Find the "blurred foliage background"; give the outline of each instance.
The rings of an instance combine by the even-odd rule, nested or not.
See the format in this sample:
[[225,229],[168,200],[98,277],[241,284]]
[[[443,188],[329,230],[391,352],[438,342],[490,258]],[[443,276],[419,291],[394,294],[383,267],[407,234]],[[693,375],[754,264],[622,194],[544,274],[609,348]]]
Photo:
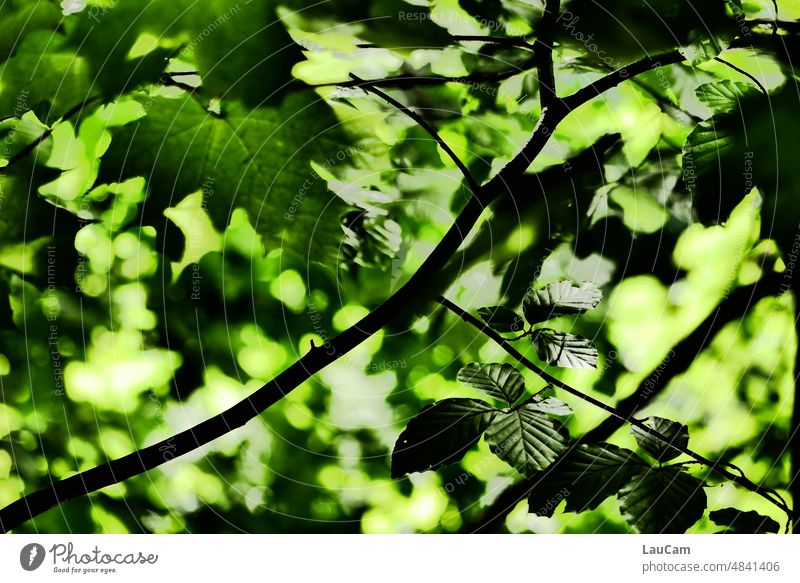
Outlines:
[[[537,0],[332,1],[0,0],[0,496],[0,507],[28,492],[186,429],[240,400],[308,351],[351,325],[403,284],[438,242],[469,195],[458,169],[426,133],[400,112],[350,85],[349,72],[368,79],[399,77],[391,93],[429,120],[480,181],[493,175],[520,149],[540,115],[531,51],[523,46],[461,39],[466,35],[534,38],[543,7]],[[601,351],[598,371],[556,370],[554,375],[612,404],[630,395],[734,289],[753,284],[765,271],[784,270],[797,233],[796,180],[790,166],[798,151],[797,74],[790,66],[800,2],[778,0],[779,35],[771,35],[776,6],[770,1],[616,2],[609,6],[570,0],[556,32],[556,79],[562,96],[645,54],[682,46],[692,59],[630,80],[571,113],[510,195],[491,207],[443,275],[445,295],[466,309],[498,304],[516,308],[531,281],[593,281],[605,290],[601,307],[578,320],[562,319],[557,324],[592,339]],[[458,532],[469,528],[519,475],[480,444],[456,466],[391,480],[388,454],[408,419],[435,399],[478,395],[454,379],[465,362],[505,362],[508,356],[491,342],[432,302],[426,315],[401,317],[245,426],[203,448],[148,473],[60,506],[25,524],[16,532]],[[689,424],[694,451],[735,463],[752,479],[787,494],[795,348],[793,296],[784,292],[753,303],[744,319],[730,322],[643,411]],[[628,532],[612,498],[592,512],[535,517],[522,501],[497,527],[507,532]],[[709,509],[733,506],[786,520],[773,506],[730,483],[711,482]],[[603,412],[567,395],[558,395],[576,411],[567,423],[573,436],[589,431],[604,419]],[[611,443],[636,447],[626,427],[613,433]],[[719,528],[704,517],[689,532],[715,532]],[[544,383],[525,372],[530,388]]]

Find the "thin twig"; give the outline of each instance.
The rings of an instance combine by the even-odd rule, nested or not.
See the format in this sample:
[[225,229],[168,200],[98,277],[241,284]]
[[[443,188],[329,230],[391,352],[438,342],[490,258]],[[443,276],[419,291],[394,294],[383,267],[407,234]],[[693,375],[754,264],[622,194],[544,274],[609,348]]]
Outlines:
[[772,24],[773,28],[772,34],[777,36],[778,32],[779,10],[778,3],[777,5],[777,0],[771,0],[775,11],[774,19]]
[[[456,83],[468,85],[477,85],[483,83],[498,82],[522,73],[535,66],[535,57],[531,57],[520,63],[518,67],[497,71],[475,73],[459,77],[426,76],[414,75],[402,75],[378,79],[370,79],[363,81],[375,87],[388,88],[409,88],[450,83]],[[317,88],[332,87],[359,87],[363,84],[352,79],[348,81],[331,82],[309,85],[305,87]]]
[[405,114],[414,121],[428,133],[439,145],[451,159],[458,168],[466,180],[473,194],[477,194],[480,188],[479,184],[464,163],[455,153],[446,142],[432,126],[420,115],[406,106],[374,86],[355,75],[350,73],[351,78],[359,82],[365,90],[376,95]]
[[200,86],[192,86],[177,80],[173,77],[167,76],[162,81],[162,85],[166,87],[175,87],[187,92],[191,94],[200,93],[202,92]]
[[[635,84],[654,98],[659,104],[662,110],[666,113],[668,108],[683,115],[688,119],[695,123],[701,123],[703,119],[682,108],[670,99],[661,94],[654,88],[640,79],[635,77],[630,80]],[[613,69],[596,60],[591,65],[590,70],[599,68],[609,73],[613,71]],[[574,65],[574,69],[586,68],[590,67]]]
[[662,108],[668,108],[680,113],[696,124],[705,121],[700,117],[682,108],[678,105],[668,98],[662,95],[654,88],[639,79],[633,79],[632,81],[639,87],[653,97],[659,104]]
[[523,37],[498,37],[475,35],[454,35],[453,38],[458,41],[467,42],[473,41],[478,42],[511,46],[534,50],[534,44],[530,43]]
[[199,71],[193,70],[184,70],[182,71],[171,71],[165,72],[165,75],[172,77],[179,76],[200,76]]
[[518,336],[513,337],[505,339],[508,340],[506,341],[512,342],[520,340],[531,334],[531,331],[526,331],[524,332]]
[[[3,169],[9,168],[13,166],[34,150],[52,135],[53,127],[47,129],[37,138],[25,146],[13,156],[9,159],[8,163]],[[69,109],[59,120],[59,122],[67,121],[83,110],[88,105],[102,99],[98,96],[94,96],[86,99],[82,102]]]
[[767,90],[757,78],[748,72],[720,57],[715,57],[714,59],[735,71],[745,76],[756,84],[764,95],[768,95]]
[[[782,274],[768,273],[765,277],[753,284],[735,289],[688,335],[675,345],[660,365],[657,374],[650,373],[632,394],[618,401],[616,407],[627,417],[632,416],[662,393],[673,379],[684,372],[729,322],[740,320],[745,317],[749,309],[765,298],[777,294],[783,281]],[[622,421],[609,416],[586,434],[593,441],[604,441],[622,426]]]

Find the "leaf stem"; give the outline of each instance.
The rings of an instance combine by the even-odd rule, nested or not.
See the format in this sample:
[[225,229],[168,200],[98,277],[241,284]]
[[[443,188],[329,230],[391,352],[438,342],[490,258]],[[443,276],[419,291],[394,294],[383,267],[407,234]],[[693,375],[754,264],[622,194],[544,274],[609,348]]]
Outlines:
[[531,334],[530,330],[524,332],[518,336],[510,338],[508,338],[505,340],[512,342],[520,340]]

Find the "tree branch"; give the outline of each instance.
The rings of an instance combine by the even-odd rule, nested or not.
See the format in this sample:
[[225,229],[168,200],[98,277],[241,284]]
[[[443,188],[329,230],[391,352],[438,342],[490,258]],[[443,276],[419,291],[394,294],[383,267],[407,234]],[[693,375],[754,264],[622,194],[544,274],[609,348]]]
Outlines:
[[[313,375],[363,342],[394,319],[415,308],[425,300],[429,283],[458,249],[479,218],[486,206],[500,195],[502,190],[498,188],[489,189],[488,184],[471,197],[450,228],[428,257],[405,285],[358,322],[332,339],[327,349],[321,347],[313,349],[251,395],[225,411],[183,432],[118,459],[53,483],[8,505],[0,511],[0,532],[5,532],[63,502],[95,491],[148,471],[198,448],[245,424],[282,398]],[[509,172],[521,167],[525,170],[534,156],[544,147],[555,127],[540,123],[523,149],[499,175],[510,178]],[[526,163],[520,164],[518,159],[524,159]]]
[[590,84],[564,99],[567,107],[570,111],[589,101],[594,97],[618,85],[624,81],[645,72],[664,66],[681,62],[686,59],[676,50],[649,57],[646,57],[611,73]]
[[560,0],[546,0],[543,14],[538,26],[538,36],[534,43],[534,47],[541,105],[542,109],[551,107],[558,98],[554,73],[553,54],[553,39],[556,19],[560,11]]
[[[553,376],[527,358],[518,351],[504,338],[485,324],[446,298],[440,297],[438,301],[462,320],[470,324],[490,338],[516,360],[551,385],[560,389],[618,418],[677,450],[729,480],[762,497],[786,513],[791,521],[792,511],[779,495],[772,490],[758,485],[745,477],[743,473],[735,474],[721,466],[729,464],[715,462],[679,444],[635,418],[627,417],[615,408],[567,384]],[[585,437],[581,442],[588,441]]]
[[701,352],[705,350],[725,325],[733,321],[741,320],[753,306],[762,299],[779,293],[780,282],[781,278],[779,274],[771,274],[754,284],[736,289],[690,334],[676,345],[659,367],[642,382],[634,393],[617,404],[617,410],[623,415],[624,419],[609,417],[586,434],[591,441],[603,441],[611,437],[614,432],[624,425],[625,420],[634,415],[665,390],[672,379],[686,371]]
[[[82,496],[148,471],[198,448],[247,423],[316,373],[353,349],[397,317],[418,308],[429,296],[429,283],[458,249],[478,220],[486,206],[508,191],[513,179],[523,174],[548,141],[558,124],[570,110],[628,78],[617,71],[591,85],[591,91],[579,91],[570,98],[570,107],[554,107],[544,111],[528,141],[508,164],[470,199],[442,239],[407,283],[358,322],[331,339],[328,348],[316,347],[255,392],[225,411],[187,430],[110,462],[57,481],[12,503],[0,510],[0,532],[8,532],[28,520],[68,500]],[[641,61],[626,68],[640,73],[665,64],[652,59],[646,63]]]

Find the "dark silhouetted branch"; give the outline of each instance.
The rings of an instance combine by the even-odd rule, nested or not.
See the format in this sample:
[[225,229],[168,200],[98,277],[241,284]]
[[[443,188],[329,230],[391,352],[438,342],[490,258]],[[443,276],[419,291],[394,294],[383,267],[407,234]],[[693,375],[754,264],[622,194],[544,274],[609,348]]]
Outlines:
[[670,353],[654,372],[644,380],[633,394],[619,402],[616,408],[624,418],[609,417],[586,434],[589,441],[602,441],[607,439],[631,417],[662,393],[672,379],[688,370],[699,354],[706,349],[723,327],[730,322],[741,320],[755,304],[762,299],[779,293],[781,276],[773,274],[752,285],[735,289],[694,331],[673,347]]
[[[169,461],[186,454],[244,425],[319,371],[349,352],[396,318],[420,308],[431,298],[430,283],[457,251],[480,217],[486,206],[508,191],[515,179],[522,175],[549,140],[560,121],[573,109],[636,73],[640,73],[667,63],[652,59],[646,62],[641,61],[629,66],[630,75],[622,75],[617,71],[591,85],[591,90],[581,90],[569,98],[569,107],[563,104],[545,110],[526,144],[504,168],[470,198],[447,232],[420,267],[402,287],[358,322],[331,339],[327,348],[318,347],[311,350],[270,381],[235,405],[187,430],[110,462],[57,481],[12,503],[0,510],[0,532],[7,532],[34,517],[64,502],[93,492],[156,468]],[[354,87],[360,82],[353,80]],[[377,83],[367,82],[374,87]]]
[[538,26],[538,36],[534,43],[534,48],[538,78],[541,109],[551,107],[558,98],[554,73],[553,52],[553,40],[555,29],[556,19],[560,11],[560,0],[546,0],[543,14]]

